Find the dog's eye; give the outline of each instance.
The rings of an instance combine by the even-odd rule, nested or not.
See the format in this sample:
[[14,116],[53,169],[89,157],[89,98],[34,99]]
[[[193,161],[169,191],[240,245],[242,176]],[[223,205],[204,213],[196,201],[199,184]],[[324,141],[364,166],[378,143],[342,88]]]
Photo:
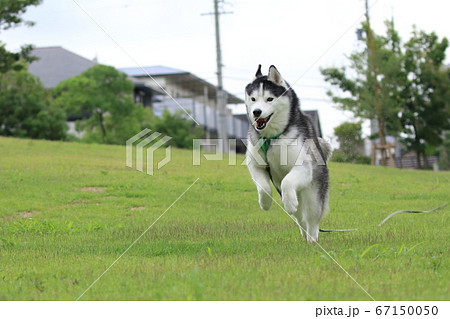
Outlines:
[[257,100],[253,97],[252,96],[251,101],[255,101]]
[[269,102],[273,101],[274,99],[272,97],[268,97],[267,100]]

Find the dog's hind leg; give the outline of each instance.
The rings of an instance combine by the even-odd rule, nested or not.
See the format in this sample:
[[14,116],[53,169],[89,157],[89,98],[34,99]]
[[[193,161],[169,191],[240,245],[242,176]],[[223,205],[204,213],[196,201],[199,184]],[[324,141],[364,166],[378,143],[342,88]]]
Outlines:
[[305,221],[303,220],[302,215],[302,198],[299,191],[299,194],[298,192],[297,196],[300,202],[298,206],[297,211],[293,214],[289,214],[291,217],[296,223],[302,236],[306,241],[307,239],[307,225]]
[[300,232],[302,236],[305,240],[308,240],[307,231],[307,225],[306,223],[302,221],[299,226],[300,226],[299,229],[300,227]]
[[302,237],[306,240],[307,240],[307,230],[306,232],[307,227],[306,223],[302,220],[301,216],[301,212],[300,209],[294,214],[288,214],[292,217],[299,228],[300,233]]
[[317,242],[319,235],[319,223],[321,218],[322,212],[322,208],[320,203],[318,199],[318,195],[316,190],[312,187],[308,187],[301,192],[301,201],[302,203],[301,208],[302,220],[302,224],[306,225],[305,233],[307,233],[302,236],[309,242]]

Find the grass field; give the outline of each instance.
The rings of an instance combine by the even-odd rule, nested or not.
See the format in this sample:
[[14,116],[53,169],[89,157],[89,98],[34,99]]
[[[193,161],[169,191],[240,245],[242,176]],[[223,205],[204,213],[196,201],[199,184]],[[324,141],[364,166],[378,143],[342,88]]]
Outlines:
[[[275,204],[268,213],[259,209],[256,191],[245,166],[229,166],[227,161],[202,161],[201,166],[192,166],[191,151],[173,149],[171,162],[152,176],[125,167],[125,147],[0,138],[0,300],[75,300],[198,178],[192,187],[97,283],[82,296],[81,300],[370,300],[369,296],[348,277],[319,246],[305,242],[291,219]],[[360,228],[355,233],[321,233],[319,243],[376,300],[449,300],[449,207],[430,214],[402,214],[394,217],[381,227],[376,226],[387,214],[404,209],[427,210],[449,201],[450,173],[401,170],[389,168],[330,163],[331,180],[330,213],[322,222],[322,228]]]

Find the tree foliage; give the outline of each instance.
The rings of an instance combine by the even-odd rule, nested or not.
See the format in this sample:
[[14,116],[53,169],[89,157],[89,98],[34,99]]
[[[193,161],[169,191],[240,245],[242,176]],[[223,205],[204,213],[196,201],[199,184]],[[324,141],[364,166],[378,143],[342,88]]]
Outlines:
[[[34,22],[23,20],[22,15],[26,11],[29,6],[36,6],[43,2],[41,0],[0,0],[0,32],[23,24],[30,26],[34,25]],[[17,53],[10,52],[6,50],[5,44],[0,41],[0,73],[4,73],[11,69],[18,70],[24,66],[24,64],[18,61],[23,60],[27,62],[31,62],[36,59],[32,57],[31,58],[30,53],[32,49],[32,45],[26,45],[22,46],[21,51]]]
[[[325,78],[325,80],[337,88],[337,92],[329,90],[327,93],[339,109],[351,111],[357,117],[365,119],[378,119],[378,113],[375,104],[374,78],[368,63],[367,50],[365,47],[359,51],[354,52],[349,56],[350,70],[345,67],[338,68],[334,67],[321,69],[321,73]],[[375,57],[377,61],[378,69],[378,76],[377,80],[380,86],[381,112],[381,122],[383,125],[382,129],[386,130],[388,134],[397,135],[401,129],[399,120],[397,115],[401,108],[401,102],[397,89],[402,78],[402,73],[399,53],[400,47],[400,39],[391,22],[387,22],[387,36],[374,35],[374,43],[377,54]],[[367,35],[367,26],[363,23],[363,27]]]
[[404,136],[403,140],[408,149],[416,150],[419,164],[421,154],[427,167],[426,155],[432,153],[443,141],[443,130],[450,129],[450,70],[443,68],[443,64],[448,43],[446,38],[439,40],[435,33],[428,33],[414,29],[412,38],[405,44],[404,61],[404,68],[406,76],[406,84],[404,88],[404,107],[400,116],[403,127]]
[[26,11],[29,6],[36,6],[42,3],[42,0],[0,0],[0,30],[6,30],[19,25],[24,24],[28,26],[34,25],[34,22],[28,21],[23,20],[22,15]]
[[109,66],[97,65],[79,75],[68,79],[58,84],[54,91],[55,100],[58,105],[65,109],[68,116],[75,116],[81,119],[77,124],[77,129],[85,132],[84,141],[117,144],[124,144],[127,139],[140,131],[142,127],[150,124],[153,115],[150,110],[146,110],[140,105],[133,102],[133,83],[127,79],[126,75]]
[[[403,44],[392,22],[386,22],[387,32],[384,36],[374,35],[375,56],[378,74],[377,81],[380,88],[381,113],[377,113],[375,105],[374,77],[368,63],[367,51],[365,47],[349,56],[350,67],[320,69],[326,81],[333,85],[337,90],[327,92],[339,109],[352,111],[356,117],[364,119],[377,119],[382,125],[381,129],[394,136],[399,136],[407,149],[416,151],[419,157],[433,150],[442,143],[442,130],[449,128],[450,74],[448,69],[444,69],[443,64],[448,43],[446,38],[439,40],[435,33],[428,33],[414,29],[411,39]],[[367,35],[367,26],[363,25]]]
[[181,111],[174,114],[172,114],[167,110],[165,110],[161,117],[155,118],[152,128],[156,131],[164,134],[173,138],[168,142],[168,143],[177,147],[182,148],[192,149],[193,145],[192,139],[200,138],[203,134],[203,130],[198,126],[191,120],[186,118],[185,114]]
[[10,71],[8,70],[13,70],[18,71],[24,68],[25,64],[20,61],[24,61],[29,63],[35,61],[37,58],[30,56],[31,50],[32,52],[33,46],[31,45],[25,45],[21,47],[21,52],[17,53],[10,52],[6,50],[6,46],[0,42],[0,73],[4,73]]
[[351,122],[344,122],[334,129],[334,135],[336,136],[339,143],[339,149],[333,153],[333,161],[356,163],[370,163],[370,158],[363,156],[364,141],[362,137],[362,122],[353,123]]
[[39,79],[29,73],[24,68],[19,71],[10,71],[6,73],[0,73],[0,135],[8,136],[21,137],[38,138],[56,140],[65,139],[67,127],[65,121],[65,115],[63,111],[55,107],[52,103],[51,97],[43,87]]
[[334,133],[338,141],[340,146],[339,148],[343,151],[347,153],[356,154],[360,152],[360,149],[363,144],[362,131],[362,122],[353,123],[351,122],[345,122],[334,128]]

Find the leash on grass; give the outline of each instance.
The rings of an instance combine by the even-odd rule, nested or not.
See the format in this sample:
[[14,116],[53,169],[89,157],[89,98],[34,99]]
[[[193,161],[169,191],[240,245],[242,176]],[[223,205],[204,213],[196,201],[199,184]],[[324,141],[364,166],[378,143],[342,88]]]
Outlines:
[[[423,211],[407,210],[403,210],[397,211],[391,214],[385,218],[382,222],[377,225],[381,226],[387,221],[394,216],[401,213],[430,213],[440,209],[446,206],[448,204],[444,203],[444,204],[430,210]],[[261,148],[267,159],[267,154],[271,141],[280,137],[283,134],[281,133],[273,137],[265,138],[261,136],[259,140]],[[345,232],[356,231],[359,229],[338,229],[334,230],[330,229],[320,229],[319,227],[319,232]],[[269,164],[266,168],[266,170],[272,183],[280,195],[281,197],[281,190],[274,184],[272,175],[270,169]],[[325,159],[322,154],[323,159]]]
[[[448,205],[445,203],[443,204],[430,210],[423,211],[409,210],[403,210],[397,211],[393,213],[386,217],[383,221],[378,224],[378,226],[381,226],[394,216],[401,213],[416,213],[414,214],[423,213],[430,213],[438,210]],[[334,232],[345,232],[356,231],[359,229],[320,229],[319,227],[319,232],[327,233]],[[273,179],[270,171],[270,167],[269,166],[265,169],[269,175],[270,179],[281,197],[281,190],[277,188],[275,184],[273,183]]]
[[[393,213],[388,216],[381,222],[376,226],[381,226],[394,216],[401,213],[416,213],[414,214],[421,213],[430,213],[438,210],[446,206],[447,205],[446,203],[430,210],[423,211],[407,210],[403,210],[397,211]],[[359,229],[343,229],[331,230],[327,230],[319,229],[320,232],[344,232],[355,231]]]

